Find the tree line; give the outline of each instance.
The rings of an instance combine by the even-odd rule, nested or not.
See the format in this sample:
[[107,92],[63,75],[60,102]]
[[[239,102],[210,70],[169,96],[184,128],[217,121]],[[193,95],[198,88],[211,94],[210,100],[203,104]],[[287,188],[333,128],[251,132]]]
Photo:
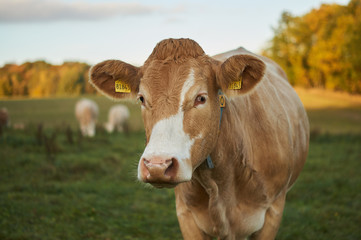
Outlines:
[[287,12],[283,13],[277,27],[274,28],[274,35],[267,48],[263,50],[262,54],[274,60],[281,65],[286,72],[292,85],[296,85],[306,87],[316,87],[337,90],[346,91],[350,93],[361,93],[361,0],[351,0],[346,6],[335,4],[323,4],[318,9],[314,9],[302,16],[294,16]]
[[7,64],[0,68],[0,96],[21,96],[38,97],[61,96],[68,96],[95,93],[95,89],[88,83],[88,73],[90,66],[84,63],[74,62],[66,62],[61,65],[52,65],[44,61],[38,61],[34,62],[27,62],[21,65],[11,64]]

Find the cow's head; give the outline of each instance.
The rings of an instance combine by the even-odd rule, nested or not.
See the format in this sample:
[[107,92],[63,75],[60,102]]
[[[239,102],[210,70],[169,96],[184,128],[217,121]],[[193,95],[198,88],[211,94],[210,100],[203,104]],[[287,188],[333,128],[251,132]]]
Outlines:
[[[207,56],[202,49],[195,41],[187,39],[170,39],[159,42],[142,67],[136,67],[118,60],[110,60],[102,62],[92,67],[90,71],[90,82],[101,92],[112,99],[137,98],[141,104],[142,114],[145,127],[147,145],[140,159],[138,167],[138,179],[158,187],[171,187],[191,179],[193,171],[202,164],[214,148],[218,137],[220,114],[218,91],[220,90],[229,97],[243,94],[249,91],[262,79],[265,67],[263,61],[248,55],[236,55],[221,63]],[[242,78],[242,88],[237,90],[228,89],[231,83],[240,81]]]

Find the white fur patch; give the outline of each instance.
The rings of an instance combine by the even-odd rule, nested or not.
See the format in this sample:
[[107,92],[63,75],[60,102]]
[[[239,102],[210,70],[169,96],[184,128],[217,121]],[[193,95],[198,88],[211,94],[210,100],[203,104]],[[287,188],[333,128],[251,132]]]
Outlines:
[[188,162],[188,164],[184,161],[190,158],[190,154],[191,148],[194,142],[194,139],[190,139],[188,135],[184,133],[183,128],[183,112],[179,112],[179,113],[170,117],[166,119],[160,120],[153,128],[148,145],[147,145],[143,154],[141,158],[150,159],[155,156],[161,156],[169,159],[174,158],[178,159],[179,167],[179,178],[184,179],[190,180],[192,171],[192,168]]
[[183,86],[182,89],[180,97],[180,104],[179,111],[181,111],[181,107],[184,101],[185,97],[186,94],[189,90],[194,84],[195,83],[194,78],[194,71],[195,70],[191,69],[190,73]]

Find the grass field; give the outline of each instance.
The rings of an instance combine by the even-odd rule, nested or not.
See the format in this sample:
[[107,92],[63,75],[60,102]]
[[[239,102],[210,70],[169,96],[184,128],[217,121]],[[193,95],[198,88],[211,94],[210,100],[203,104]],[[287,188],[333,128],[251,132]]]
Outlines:
[[[99,127],[96,137],[92,139],[81,138],[78,134],[74,114],[74,104],[77,99],[16,100],[0,101],[0,107],[6,106],[11,114],[12,123],[26,123],[25,130],[6,129],[0,139],[0,239],[14,240],[49,239],[182,239],[176,217],[173,190],[160,190],[144,186],[136,181],[137,162],[144,148],[144,134],[138,105],[128,102],[132,115],[129,134],[107,134]],[[277,239],[361,239],[361,174],[361,104],[357,99],[329,94],[320,96],[320,92],[297,90],[308,111],[313,131],[307,163],[298,181],[288,195],[282,224]],[[100,124],[106,120],[107,109],[114,103],[104,97],[92,97],[100,106]],[[37,137],[39,133],[37,129],[40,119],[44,119],[43,123],[45,128],[42,134],[48,137],[55,136],[53,141]],[[72,127],[72,144],[66,132],[66,126]]]
[[351,95],[344,93],[338,93],[317,89],[311,89],[307,90],[303,89],[296,89],[307,111],[310,120],[311,130],[326,133],[361,133],[361,96],[357,95]]

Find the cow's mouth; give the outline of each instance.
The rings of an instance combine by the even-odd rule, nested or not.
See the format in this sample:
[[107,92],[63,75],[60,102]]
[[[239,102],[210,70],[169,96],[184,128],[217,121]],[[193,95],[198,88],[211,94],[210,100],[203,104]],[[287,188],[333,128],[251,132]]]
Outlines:
[[155,182],[153,183],[149,182],[149,185],[150,183],[153,187],[160,188],[172,188],[176,187],[179,183],[174,182],[173,184],[173,182],[161,183],[157,182],[156,184]]

